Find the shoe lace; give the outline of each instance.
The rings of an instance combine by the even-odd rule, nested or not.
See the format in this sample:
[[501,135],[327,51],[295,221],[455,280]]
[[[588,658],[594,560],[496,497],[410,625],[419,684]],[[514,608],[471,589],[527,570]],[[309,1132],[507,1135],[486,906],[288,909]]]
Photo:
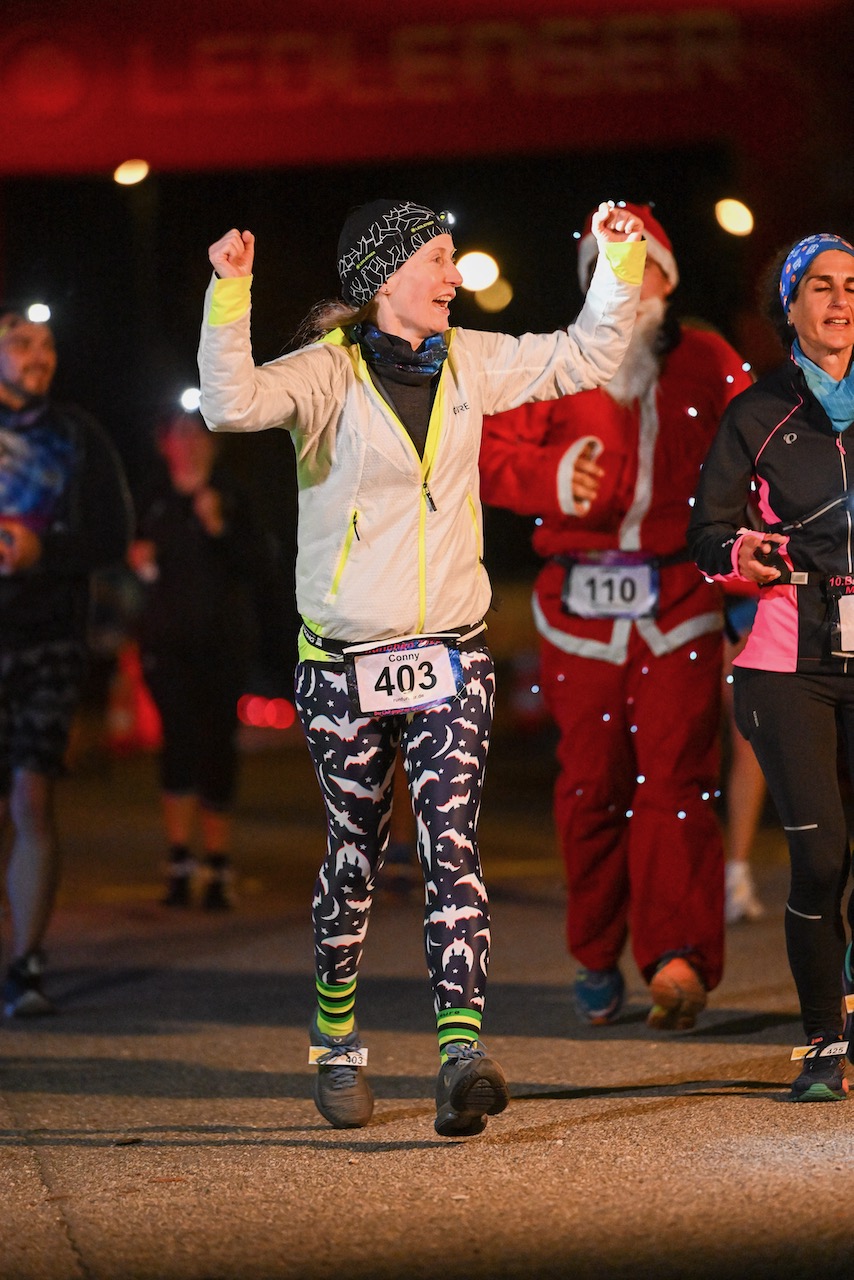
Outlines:
[[344,1057],[354,1048],[359,1046],[346,1045],[332,1047],[317,1060],[318,1067],[322,1068],[327,1076],[332,1088],[337,1089],[351,1088],[356,1082],[358,1067],[337,1060]]
[[466,1043],[460,1042],[449,1045],[445,1050],[448,1062],[452,1062],[469,1061],[486,1057],[484,1049],[480,1047],[477,1042],[471,1043]]
[[832,1044],[839,1043],[843,1038],[839,1035],[819,1035],[809,1040],[809,1051],[804,1060],[804,1070],[808,1073],[832,1073],[844,1068],[845,1059],[844,1055],[821,1056],[824,1049]]

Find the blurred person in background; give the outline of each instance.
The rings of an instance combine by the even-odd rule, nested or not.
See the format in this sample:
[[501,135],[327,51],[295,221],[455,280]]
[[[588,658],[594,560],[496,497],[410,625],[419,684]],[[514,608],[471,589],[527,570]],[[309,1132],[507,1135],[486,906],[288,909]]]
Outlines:
[[253,431],[282,427],[290,432],[298,459],[299,499],[297,603],[304,620],[297,671],[297,705],[325,803],[328,840],[313,902],[317,1005],[310,1028],[316,1106],[336,1129],[367,1125],[374,1107],[355,1015],[356,986],[376,880],[386,854],[396,755],[402,752],[415,815],[425,888],[424,943],[433,994],[440,1058],[436,1089],[436,1132],[449,1138],[474,1136],[508,1104],[504,1073],[480,1043],[490,943],[490,917],[476,838],[494,700],[494,665],[483,633],[492,590],[482,562],[482,524],[477,466],[482,416],[536,398],[570,394],[610,378],[620,362],[633,323],[644,259],[641,219],[603,203],[592,227],[600,252],[587,302],[575,325],[551,334],[508,335],[449,328],[449,310],[461,281],[448,216],[409,201],[378,200],[353,211],[342,228],[337,255],[342,297],[314,309],[303,348],[257,368],[250,343],[250,296],[255,248],[253,234],[232,229],[208,249],[215,275],[206,299],[199,354],[203,416],[212,430]]
[[49,397],[58,361],[53,334],[47,323],[34,323],[19,311],[0,305],[0,824],[12,830],[6,881],[13,944],[2,995],[7,1018],[53,1013],[55,1006],[43,989],[43,940],[51,918],[60,875],[60,853],[55,817],[55,781],[62,775],[71,722],[80,699],[85,674],[91,574],[124,558],[131,531],[132,513],[123,470],[115,449],[99,424],[79,408],[58,404]]
[[189,907],[198,864],[192,850],[197,833],[201,842],[202,907],[222,911],[233,906],[232,819],[238,776],[238,698],[245,692],[250,663],[259,639],[259,611],[276,597],[276,582],[266,537],[256,524],[246,497],[217,460],[221,441],[211,435],[197,413],[177,412],[166,415],[156,428],[156,444],[165,472],[138,500],[137,534],[127,557],[142,586],[142,605],[137,625],[144,678],[159,711],[162,727],[160,774],[162,814],[167,846],[165,906]]
[[[784,922],[788,959],[798,995],[806,1042],[791,1057],[802,1066],[790,1090],[792,1101],[844,1101],[848,1092],[844,1061],[854,1035],[854,964],[842,912],[851,864],[848,824],[838,773],[839,747],[846,745],[850,772],[854,745],[854,537],[851,513],[851,431],[854,424],[854,245],[835,234],[816,233],[798,241],[773,264],[766,281],[766,311],[789,352],[786,359],[730,405],[704,465],[688,534],[690,552],[702,571],[725,582],[750,582],[760,587],[756,617],[743,651],[734,661],[734,703],[737,726],[756,753],[787,838],[792,875]],[[762,527],[755,530],[747,514],[754,494]],[[848,926],[854,926],[854,897],[848,893]]]
[[[680,278],[670,239],[649,206],[626,205],[645,224],[647,259],[635,329],[624,362],[606,386],[485,420],[481,455],[482,496],[485,502],[538,518],[533,547],[546,558],[534,589],[534,620],[541,637],[541,686],[559,733],[555,820],[567,877],[567,947],[579,966],[572,991],[578,1013],[594,1027],[617,1019],[626,998],[620,960],[628,938],[652,999],[647,1022],[660,1031],[689,1029],[721,976],[723,957],[723,847],[714,805],[719,776],[722,605],[720,590],[698,575],[685,547],[689,506],[706,452],[728,401],[751,382],[741,357],[714,331],[680,326],[669,303]],[[588,287],[595,251],[589,219],[579,242],[578,271],[582,290]]]

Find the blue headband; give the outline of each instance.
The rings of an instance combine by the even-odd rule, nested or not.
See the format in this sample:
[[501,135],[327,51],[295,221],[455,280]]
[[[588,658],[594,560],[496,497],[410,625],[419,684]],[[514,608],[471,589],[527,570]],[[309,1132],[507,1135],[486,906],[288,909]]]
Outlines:
[[832,234],[822,233],[803,238],[793,247],[786,258],[782,271],[779,286],[780,298],[784,311],[788,313],[791,294],[804,275],[807,267],[816,255],[831,250],[838,250],[854,256],[854,246],[842,238]]

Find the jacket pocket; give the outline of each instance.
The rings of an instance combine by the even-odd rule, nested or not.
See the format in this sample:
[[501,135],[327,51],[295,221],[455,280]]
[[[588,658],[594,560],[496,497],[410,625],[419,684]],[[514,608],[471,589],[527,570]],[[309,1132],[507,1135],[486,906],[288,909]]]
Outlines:
[[326,596],[327,603],[333,601],[336,597],[340,588],[341,581],[348,562],[354,541],[359,541],[358,527],[359,513],[358,509],[353,509],[349,520],[346,534],[336,564],[331,584]]

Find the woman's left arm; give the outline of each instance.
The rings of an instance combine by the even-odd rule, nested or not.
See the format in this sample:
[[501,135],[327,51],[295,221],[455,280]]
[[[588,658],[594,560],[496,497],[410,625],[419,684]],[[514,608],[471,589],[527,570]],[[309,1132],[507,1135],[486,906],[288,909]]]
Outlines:
[[580,316],[567,329],[548,334],[526,334],[517,339],[506,335],[466,331],[466,341],[474,340],[480,347],[477,353],[484,414],[498,413],[533,400],[554,399],[602,385],[611,379],[621,362],[632,333],[646,258],[646,244],[639,238],[641,222],[603,204],[593,221],[600,252]]

